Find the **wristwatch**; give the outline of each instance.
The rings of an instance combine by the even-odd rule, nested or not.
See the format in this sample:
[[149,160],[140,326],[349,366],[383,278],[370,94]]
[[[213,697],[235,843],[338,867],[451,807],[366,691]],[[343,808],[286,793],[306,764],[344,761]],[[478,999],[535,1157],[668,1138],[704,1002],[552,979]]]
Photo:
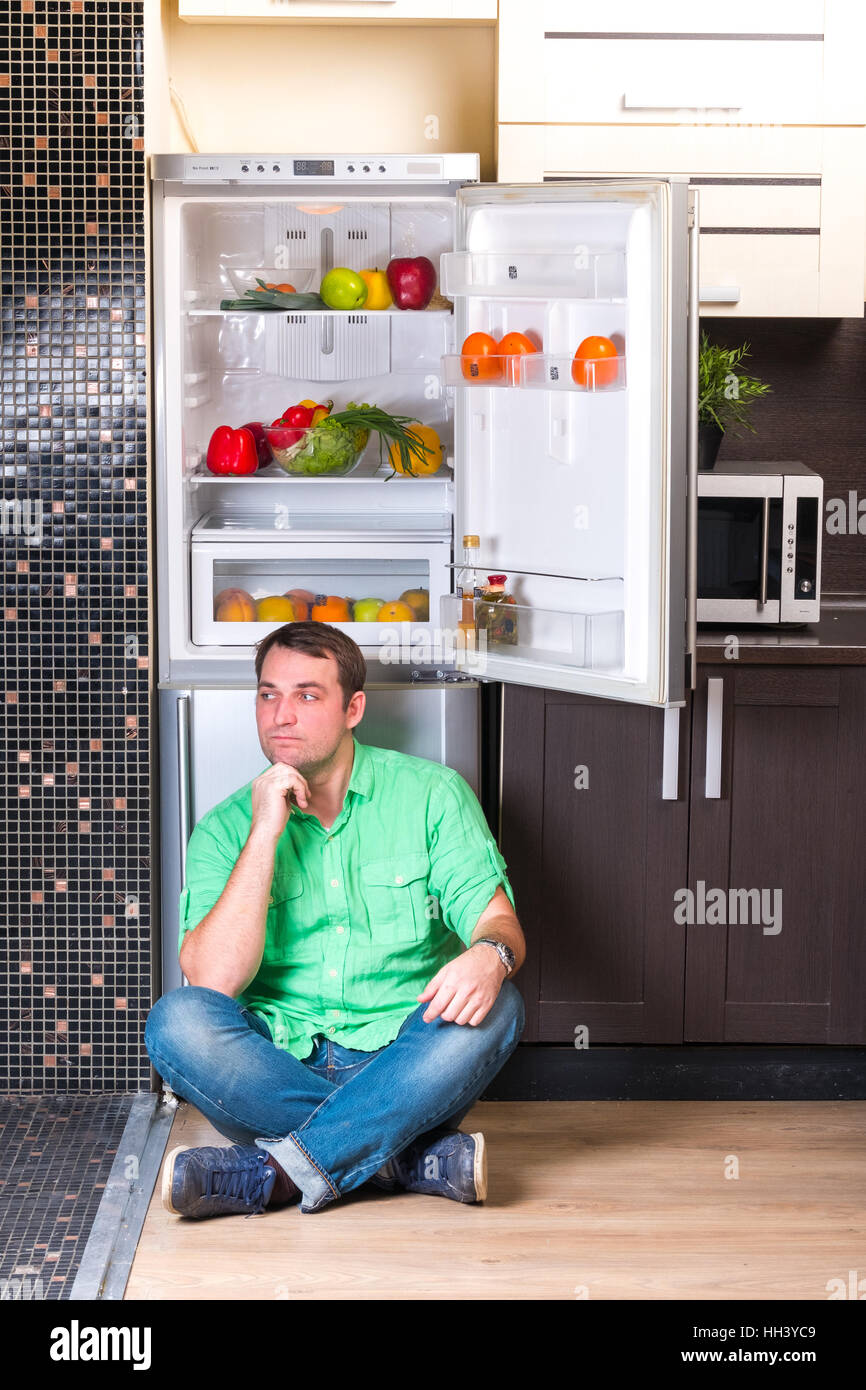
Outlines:
[[512,973],[515,963],[515,956],[512,950],[502,942],[491,938],[481,938],[473,945],[482,944],[489,944],[496,950],[502,962],[506,968],[506,977]]

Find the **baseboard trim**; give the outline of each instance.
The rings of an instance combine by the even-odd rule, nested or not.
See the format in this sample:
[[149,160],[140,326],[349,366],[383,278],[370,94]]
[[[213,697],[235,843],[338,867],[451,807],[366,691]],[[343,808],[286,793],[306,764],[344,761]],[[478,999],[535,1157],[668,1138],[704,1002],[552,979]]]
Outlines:
[[615,1046],[584,1049],[547,1044],[520,1044],[480,1099],[495,1100],[866,1100],[866,1047],[796,1046]]

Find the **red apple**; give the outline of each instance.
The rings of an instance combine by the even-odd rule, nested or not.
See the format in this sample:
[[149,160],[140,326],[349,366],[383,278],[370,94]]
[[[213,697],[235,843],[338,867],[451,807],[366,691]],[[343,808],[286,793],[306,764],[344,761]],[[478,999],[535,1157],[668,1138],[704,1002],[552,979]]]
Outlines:
[[409,309],[424,310],[432,298],[436,288],[437,274],[435,267],[429,259],[423,256],[414,258],[396,258],[391,260],[386,267],[386,275],[396,307],[403,310]]
[[273,462],[274,456],[269,442],[266,436],[261,422],[248,422],[242,427],[250,431],[255,441],[259,468],[264,467]]

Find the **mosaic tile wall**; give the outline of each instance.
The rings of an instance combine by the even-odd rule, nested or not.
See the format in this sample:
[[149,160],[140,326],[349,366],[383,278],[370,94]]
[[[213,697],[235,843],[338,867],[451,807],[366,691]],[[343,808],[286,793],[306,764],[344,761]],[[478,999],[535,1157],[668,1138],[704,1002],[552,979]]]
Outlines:
[[150,998],[150,828],[145,291],[145,170],[143,145],[142,0],[7,0],[0,11],[0,234],[2,413],[2,501],[0,540],[3,568],[0,734],[3,772],[2,839],[6,869],[0,877],[0,1087],[7,1091],[119,1091],[149,1088],[151,1075],[141,1036]]

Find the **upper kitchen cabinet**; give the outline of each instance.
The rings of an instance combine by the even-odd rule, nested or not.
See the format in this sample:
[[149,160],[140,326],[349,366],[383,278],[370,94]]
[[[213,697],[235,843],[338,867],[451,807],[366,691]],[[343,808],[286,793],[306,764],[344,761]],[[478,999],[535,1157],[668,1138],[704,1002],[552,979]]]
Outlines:
[[510,122],[737,125],[796,124],[816,125],[862,123],[866,117],[866,91],[861,77],[866,15],[859,0],[731,0],[723,6],[695,6],[692,0],[670,0],[662,7],[648,7],[643,0],[612,0],[602,9],[572,0],[545,0],[530,6],[523,0],[501,0],[499,20],[499,121]]
[[604,27],[578,28],[589,7],[551,0],[534,7],[501,0],[499,34],[498,177],[501,182],[549,181],[616,175],[686,174],[699,193],[701,311],[714,316],[864,316],[866,92],[858,69],[866,36],[866,13],[852,0],[804,0],[788,5],[738,2],[707,14],[684,2],[666,5],[664,32],[651,30],[644,5],[614,0],[604,12]]
[[299,22],[306,25],[334,21],[345,23],[459,24],[463,22],[495,24],[497,16],[497,0],[339,0],[311,3],[307,0],[179,0],[178,13],[180,19],[188,22],[267,23]]

